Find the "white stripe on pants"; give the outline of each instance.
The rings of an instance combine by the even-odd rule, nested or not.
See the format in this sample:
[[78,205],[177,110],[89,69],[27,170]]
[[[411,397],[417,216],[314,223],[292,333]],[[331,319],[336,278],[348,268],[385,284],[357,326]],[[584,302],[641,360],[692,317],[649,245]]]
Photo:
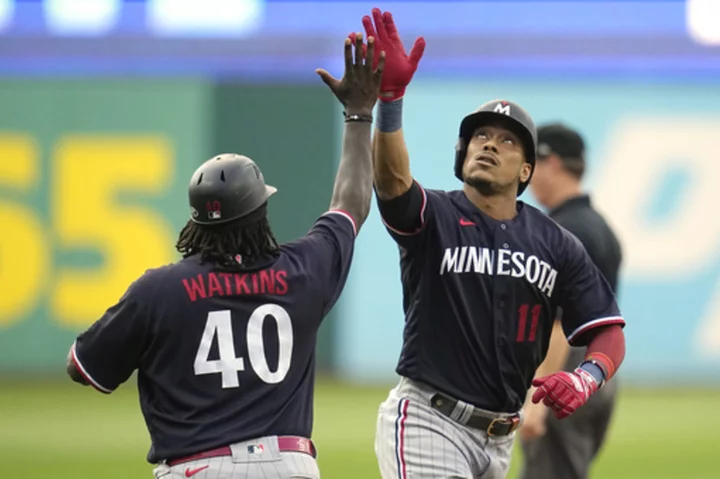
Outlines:
[[452,478],[504,479],[508,471],[515,433],[507,436],[489,437],[485,431],[469,428],[430,408],[430,399],[437,391],[427,385],[401,377],[399,384],[391,390],[387,399],[379,406],[375,442],[375,452],[383,479]]

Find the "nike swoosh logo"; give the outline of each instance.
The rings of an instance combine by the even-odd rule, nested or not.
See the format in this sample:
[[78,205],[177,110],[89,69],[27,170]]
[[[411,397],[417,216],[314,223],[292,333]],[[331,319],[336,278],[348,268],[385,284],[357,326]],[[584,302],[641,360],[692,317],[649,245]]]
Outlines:
[[210,465],[207,465],[194,469],[187,468],[185,471],[185,477],[189,478],[202,471],[210,467],[208,466]]
[[459,224],[462,226],[474,226],[475,224],[474,222],[466,220],[463,218],[462,217],[459,221]]

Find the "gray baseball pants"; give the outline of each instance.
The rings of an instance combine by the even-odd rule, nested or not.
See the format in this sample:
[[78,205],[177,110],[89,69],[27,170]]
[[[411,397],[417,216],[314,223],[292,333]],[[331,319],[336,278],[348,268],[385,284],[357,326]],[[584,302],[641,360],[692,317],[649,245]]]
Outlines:
[[[484,430],[472,429],[431,408],[430,400],[437,391],[428,385],[402,377],[399,384],[391,390],[387,399],[379,406],[375,443],[375,450],[382,479],[459,478],[488,479],[504,479],[508,472],[515,432],[505,436],[489,436]],[[468,417],[473,408],[470,404],[460,402],[459,418]],[[481,411],[491,417],[502,417],[502,415],[488,411]]]

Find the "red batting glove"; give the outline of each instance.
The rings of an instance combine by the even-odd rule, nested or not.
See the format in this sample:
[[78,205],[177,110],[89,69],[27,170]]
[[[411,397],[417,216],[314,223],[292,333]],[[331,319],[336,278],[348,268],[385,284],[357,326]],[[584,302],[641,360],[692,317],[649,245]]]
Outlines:
[[[393,101],[402,97],[416,70],[419,62],[422,57],[426,44],[423,37],[417,37],[409,56],[407,55],[390,12],[382,12],[377,8],[373,8],[372,15],[375,25],[369,16],[364,16],[362,22],[366,32],[366,37],[374,37],[376,42],[375,57],[373,61],[373,68],[376,68],[380,52],[384,51],[386,55],[385,60],[385,67],[382,78],[379,99],[383,101]],[[353,33],[348,36],[354,41],[355,34]]]
[[570,415],[587,402],[590,396],[599,389],[599,385],[593,376],[583,369],[577,368],[572,372],[558,372],[532,381],[532,385],[538,388],[532,396],[532,402],[536,404],[542,400],[544,404],[552,410],[556,418],[562,419]]

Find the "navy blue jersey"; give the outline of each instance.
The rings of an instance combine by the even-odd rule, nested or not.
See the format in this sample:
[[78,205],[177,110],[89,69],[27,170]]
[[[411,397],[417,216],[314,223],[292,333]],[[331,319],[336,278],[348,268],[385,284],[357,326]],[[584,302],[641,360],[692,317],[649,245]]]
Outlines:
[[320,217],[305,237],[282,246],[279,256],[256,269],[245,271],[220,269],[193,256],[168,266],[150,270],[131,285],[122,298],[85,332],[79,335],[72,349],[74,361],[87,380],[100,391],[110,393],[129,378],[136,369],[141,408],[150,434],[152,445],[147,460],[152,463],[266,435],[295,435],[311,438],[313,415],[313,398],[316,334],[323,318],[335,303],[346,282],[354,247],[355,227],[349,215],[341,212],[330,212]]
[[[517,202],[517,216],[509,221],[494,220],[474,206],[462,191],[425,190],[416,183],[403,197],[379,203],[385,224],[399,246],[403,291],[403,305],[406,317],[403,345],[397,368],[397,374],[427,383],[446,393],[479,407],[495,411],[514,412],[521,408],[535,371],[546,355],[553,323],[559,306],[563,309],[563,328],[571,344],[583,343],[583,333],[594,327],[611,324],[624,324],[611,289],[576,238],[540,211],[522,202]],[[402,210],[390,206],[394,202],[403,206]]]

